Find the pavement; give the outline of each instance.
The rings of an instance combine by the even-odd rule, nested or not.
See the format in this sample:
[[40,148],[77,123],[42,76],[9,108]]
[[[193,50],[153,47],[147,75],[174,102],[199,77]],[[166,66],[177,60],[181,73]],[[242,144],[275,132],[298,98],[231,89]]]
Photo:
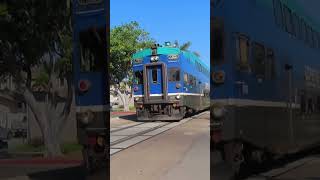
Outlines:
[[209,142],[210,138],[209,129],[209,113],[202,116],[189,121],[176,127],[144,141],[120,152],[111,157],[110,166],[110,179],[113,180],[182,180],[192,180],[197,179],[206,180],[210,180],[210,146]]
[[247,180],[320,180],[320,155],[316,155],[314,156],[306,157],[302,159],[292,162],[282,167],[270,170],[270,171],[248,178]]

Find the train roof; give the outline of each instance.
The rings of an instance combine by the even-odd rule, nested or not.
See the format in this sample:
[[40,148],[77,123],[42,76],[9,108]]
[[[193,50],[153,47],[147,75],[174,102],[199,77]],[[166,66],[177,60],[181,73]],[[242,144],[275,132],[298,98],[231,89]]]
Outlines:
[[[306,12],[299,4],[296,0],[278,0],[284,4],[295,13],[305,20],[309,25],[313,27],[314,30],[316,30],[320,31],[320,22],[318,22],[309,16],[308,16]],[[266,5],[271,8],[273,8],[273,0],[257,0],[260,2]]]
[[[157,48],[157,52],[158,54],[171,55],[179,54],[183,53],[184,56],[190,59],[192,63],[198,62],[200,64],[209,71],[209,69],[207,65],[197,56],[194,53],[186,51],[183,51],[178,48],[168,47],[159,47]],[[142,50],[135,53],[132,57],[134,59],[139,59],[148,56],[152,55],[151,47],[146,49]]]

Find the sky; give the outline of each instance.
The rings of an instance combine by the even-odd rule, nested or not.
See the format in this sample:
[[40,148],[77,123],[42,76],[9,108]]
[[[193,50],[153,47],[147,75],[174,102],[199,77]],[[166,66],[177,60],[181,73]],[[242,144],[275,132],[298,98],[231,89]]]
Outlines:
[[163,44],[167,41],[173,42],[177,39],[180,45],[188,41],[193,42],[189,50],[199,52],[201,58],[206,64],[210,65],[210,0],[199,0],[195,1],[191,0],[110,0],[110,22],[111,28],[132,21],[137,21],[143,29],[150,33],[150,36],[158,42],[156,43]]

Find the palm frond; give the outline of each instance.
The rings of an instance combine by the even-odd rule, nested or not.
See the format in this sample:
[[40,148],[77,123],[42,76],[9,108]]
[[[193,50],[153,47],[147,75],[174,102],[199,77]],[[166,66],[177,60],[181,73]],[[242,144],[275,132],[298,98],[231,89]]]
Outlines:
[[188,51],[188,50],[192,43],[189,41],[180,46],[180,49],[184,51]]

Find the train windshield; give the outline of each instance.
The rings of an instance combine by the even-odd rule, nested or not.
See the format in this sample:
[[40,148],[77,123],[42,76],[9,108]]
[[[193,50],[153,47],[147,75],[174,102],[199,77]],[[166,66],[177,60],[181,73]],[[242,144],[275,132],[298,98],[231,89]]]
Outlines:
[[211,53],[213,56],[213,60],[214,62],[219,64],[219,63],[223,62],[224,58],[224,38],[223,25],[222,21],[215,18],[214,17],[213,24],[213,32],[211,38],[212,36],[212,47],[213,53]]
[[97,30],[91,30],[80,32],[80,38],[79,36],[80,44],[80,66],[81,72],[100,72],[104,66],[105,54],[105,48],[106,50],[105,44],[106,38],[104,33],[105,29],[103,28],[96,31]]
[[137,84],[142,84],[143,82],[143,71],[135,71],[134,76],[134,83]]
[[168,80],[172,82],[176,81],[180,81],[180,69],[178,68],[170,68],[168,72]]

